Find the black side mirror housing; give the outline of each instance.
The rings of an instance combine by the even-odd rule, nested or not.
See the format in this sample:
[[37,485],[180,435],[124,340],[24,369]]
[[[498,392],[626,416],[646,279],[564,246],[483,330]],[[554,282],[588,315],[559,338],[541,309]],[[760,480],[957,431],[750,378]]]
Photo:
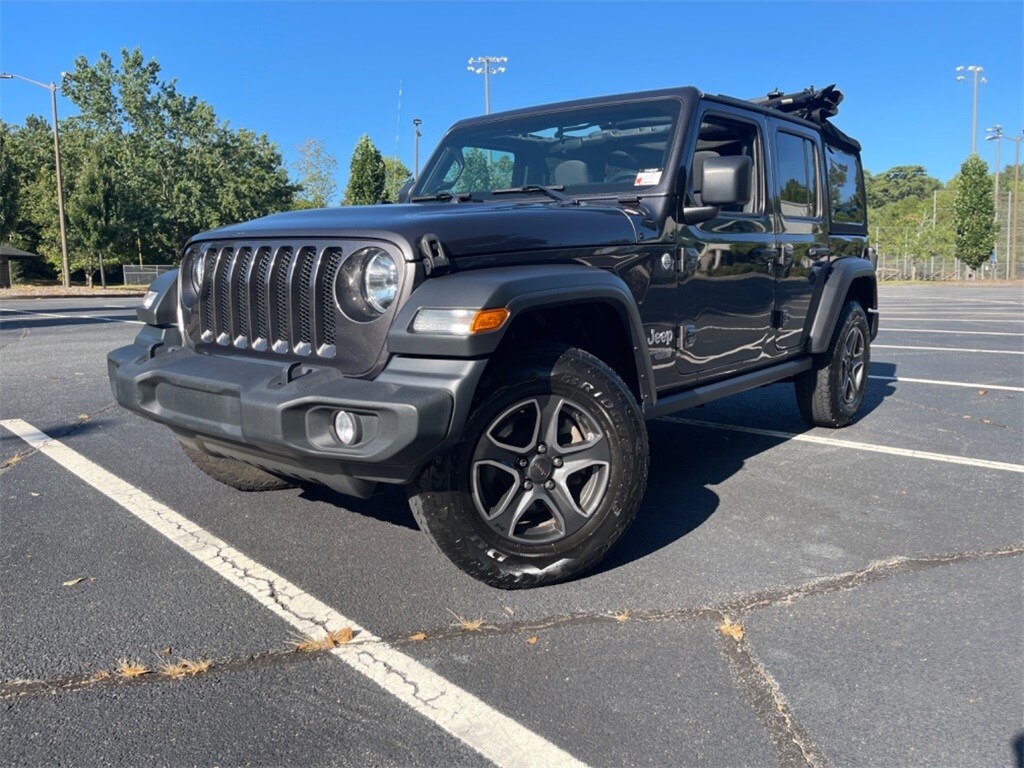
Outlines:
[[702,175],[701,200],[705,206],[743,205],[750,203],[752,182],[752,159],[748,156],[707,157],[703,162]]

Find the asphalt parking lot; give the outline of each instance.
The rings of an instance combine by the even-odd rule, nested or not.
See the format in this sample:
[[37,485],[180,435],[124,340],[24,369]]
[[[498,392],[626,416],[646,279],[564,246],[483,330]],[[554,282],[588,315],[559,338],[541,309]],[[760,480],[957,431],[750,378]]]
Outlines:
[[[215,483],[191,465],[167,430],[113,406],[104,354],[134,337],[134,299],[11,300],[0,305],[0,642],[0,762],[4,765],[349,765],[1024,766],[1024,293],[1020,286],[883,286],[882,329],[875,345],[863,417],[843,431],[806,428],[788,385],[779,384],[650,423],[652,462],[648,494],[635,524],[597,572],[570,583],[521,593],[493,590],[461,574],[417,530],[400,489],[363,502],[311,488],[245,495]],[[297,641],[350,628],[354,637],[332,651],[296,652]],[[153,670],[131,678],[117,674],[122,660]]]

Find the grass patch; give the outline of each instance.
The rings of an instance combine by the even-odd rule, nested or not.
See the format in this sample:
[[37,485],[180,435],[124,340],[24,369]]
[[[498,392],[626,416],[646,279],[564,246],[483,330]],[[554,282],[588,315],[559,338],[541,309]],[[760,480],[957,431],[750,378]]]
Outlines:
[[180,659],[176,662],[166,662],[161,664],[158,670],[160,674],[173,679],[178,679],[187,676],[192,676],[202,674],[209,670],[212,665],[212,660],[198,660]]
[[121,659],[116,670],[118,676],[125,679],[135,678],[147,674],[151,672],[150,668],[139,662],[126,659]]
[[628,621],[630,617],[630,614],[628,610],[627,610],[614,614],[613,613],[613,618],[620,623]]
[[453,611],[450,611],[456,620],[456,625],[466,632],[476,632],[481,630],[484,626],[484,620],[482,616],[476,619],[467,619],[460,616]]
[[742,640],[744,636],[744,630],[741,624],[731,622],[730,617],[725,617],[722,623],[717,628],[721,634],[732,638],[738,642]]
[[354,633],[351,627],[344,628],[332,631],[320,638],[314,638],[310,636],[305,636],[295,642],[295,649],[300,652],[315,652],[319,651],[330,650],[338,646],[346,644],[352,640]]

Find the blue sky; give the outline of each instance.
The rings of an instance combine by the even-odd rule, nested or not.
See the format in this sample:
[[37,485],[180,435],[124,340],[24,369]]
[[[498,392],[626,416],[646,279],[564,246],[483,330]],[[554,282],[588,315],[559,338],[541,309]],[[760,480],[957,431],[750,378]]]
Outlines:
[[[1017,2],[641,2],[529,2],[524,0],[457,2],[60,2],[0,0],[0,69],[49,83],[80,54],[95,62],[99,52],[137,46],[161,64],[164,78],[177,78],[181,92],[206,100],[232,125],[266,133],[291,163],[305,137],[321,138],[339,162],[339,196],[347,178],[350,155],[360,135],[367,132],[385,154],[397,154],[413,167],[413,117],[422,118],[421,163],[452,121],[484,111],[483,77],[466,72],[467,58],[484,55],[508,56],[507,72],[491,79],[492,111],[581,97],[693,83],[707,92],[752,97],[777,87],[788,91],[835,82],[847,95],[836,124],[863,142],[865,165],[876,173],[897,164],[920,164],[944,181],[953,176],[970,149],[972,88],[954,80],[956,65],[982,64],[989,82],[980,88],[978,130],[999,122],[1008,134],[1024,128],[1024,4]],[[46,91],[15,81],[0,81],[0,117],[20,124],[28,113],[50,115]],[[994,143],[979,140],[979,154],[994,165]],[[1012,162],[1012,144],[1003,142],[1002,162]],[[60,97],[61,116],[74,113],[73,104]]]

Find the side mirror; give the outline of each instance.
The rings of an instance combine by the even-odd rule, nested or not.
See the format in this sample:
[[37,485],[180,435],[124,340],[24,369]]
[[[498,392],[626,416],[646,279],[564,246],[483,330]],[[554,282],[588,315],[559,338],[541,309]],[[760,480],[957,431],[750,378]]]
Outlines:
[[417,180],[414,178],[408,178],[399,189],[396,202],[401,203],[408,202],[409,192]]
[[705,206],[746,205],[751,200],[752,160],[747,156],[730,156],[728,157],[711,157],[704,160],[702,171],[701,200]]

